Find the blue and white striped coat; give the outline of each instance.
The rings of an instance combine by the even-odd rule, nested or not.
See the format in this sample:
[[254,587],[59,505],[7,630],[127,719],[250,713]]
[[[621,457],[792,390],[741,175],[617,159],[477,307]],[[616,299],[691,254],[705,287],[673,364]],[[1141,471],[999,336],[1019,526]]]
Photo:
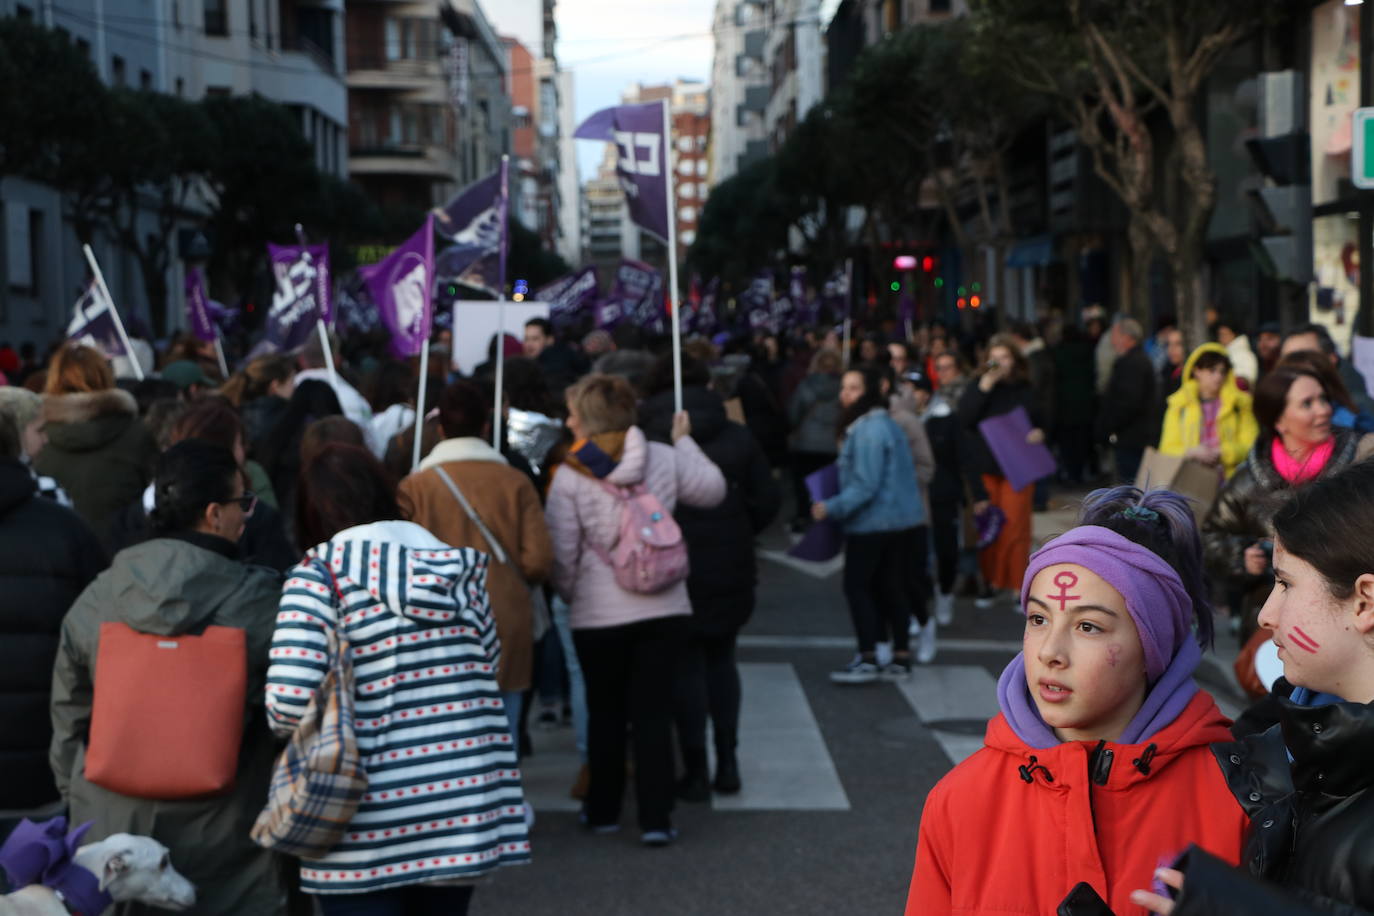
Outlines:
[[526,863],[530,856],[520,773],[495,675],[499,649],[486,589],[488,557],[477,550],[448,547],[418,525],[396,521],[355,527],[310,550],[285,583],[272,644],[266,696],[269,721],[278,734],[290,734],[327,670],[326,628],[338,628],[350,644],[355,676],[355,727],[370,786],[342,841],[323,859],[302,861],[302,886],[308,893],[365,893],[409,884],[471,881],[501,865]]

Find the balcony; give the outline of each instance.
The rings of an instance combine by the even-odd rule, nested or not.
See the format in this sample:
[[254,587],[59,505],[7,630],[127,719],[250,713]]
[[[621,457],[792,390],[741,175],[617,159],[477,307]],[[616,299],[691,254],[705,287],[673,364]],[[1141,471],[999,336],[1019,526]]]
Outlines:
[[459,173],[460,164],[456,155],[444,147],[381,142],[373,145],[352,145],[349,152],[349,171],[352,176],[376,176],[399,175],[452,181]]
[[326,51],[299,35],[282,41],[280,50],[267,50],[261,47],[253,47],[252,87],[254,91],[272,100],[289,105],[297,105],[318,110],[338,125],[348,123],[347,87],[337,65]]

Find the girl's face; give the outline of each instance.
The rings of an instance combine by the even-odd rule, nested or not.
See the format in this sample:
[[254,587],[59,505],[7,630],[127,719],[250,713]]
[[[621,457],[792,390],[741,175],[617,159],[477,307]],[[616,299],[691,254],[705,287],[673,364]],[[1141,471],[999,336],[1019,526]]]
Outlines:
[[268,395],[290,400],[295,388],[296,378],[294,372],[292,374],[283,379],[275,380],[271,381],[268,386]]
[[1355,593],[1350,599],[1340,600],[1331,595],[1324,576],[1306,561],[1286,551],[1280,541],[1274,541],[1273,561],[1276,583],[1259,615],[1260,626],[1271,631],[1287,679],[1294,685],[1337,695],[1348,701],[1366,703],[1374,699],[1374,661],[1365,634],[1369,632],[1371,610],[1367,608],[1361,613],[1361,588],[1357,581]]
[[839,395],[839,401],[843,407],[848,408],[861,399],[866,392],[866,388],[864,376],[858,372],[851,371],[844,374]]
[[997,363],[1003,373],[1010,373],[1014,368],[1015,363],[1012,353],[1007,347],[1001,346],[997,346],[990,349],[988,356],[988,361]]
[[1143,647],[1122,595],[1090,569],[1074,564],[1057,564],[1040,571],[1032,582],[1026,607],[1027,619],[1023,644],[1027,684],[1040,715],[1062,741],[1118,739],[1144,702],[1147,685]]
[[1209,368],[1194,368],[1193,376],[1197,383],[1200,398],[1205,401],[1218,398],[1228,370],[1222,365]]
[[1332,436],[1331,417],[1333,412],[1330,402],[1320,384],[1312,377],[1304,375],[1297,377],[1288,390],[1285,408],[1275,426],[1287,444],[1310,447],[1322,444]]

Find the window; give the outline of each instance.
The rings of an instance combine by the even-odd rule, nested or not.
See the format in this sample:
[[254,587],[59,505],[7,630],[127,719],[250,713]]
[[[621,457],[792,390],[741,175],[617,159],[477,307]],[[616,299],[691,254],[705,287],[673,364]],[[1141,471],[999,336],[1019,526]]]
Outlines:
[[184,79],[181,77],[177,77],[175,81],[175,95],[178,97],[184,97]]
[[679,162],[677,171],[684,176],[691,176],[694,171],[694,164],[692,160],[684,159]]
[[696,235],[695,231],[691,229],[688,229],[681,232],[680,236],[680,240],[682,244],[689,246],[694,242]]
[[704,177],[708,174],[709,164],[706,159],[701,159],[697,161],[697,172],[698,176]]
[[930,0],[929,10],[933,13],[947,13],[951,11],[951,0]]
[[87,39],[81,38],[76,39],[76,47],[81,54],[89,60],[91,55],[91,48],[90,43]]
[[25,21],[32,21],[34,17],[34,12],[32,8],[22,4],[18,4],[15,9],[16,18]]
[[679,187],[679,195],[685,199],[690,199],[696,197],[696,186],[691,183],[686,183]]
[[232,89],[228,87],[206,87],[206,97],[228,97],[232,95]]
[[153,81],[151,72],[146,69],[140,69],[140,88],[145,91],[150,91],[153,87]]
[[113,84],[118,87],[122,87],[126,85],[126,63],[123,57],[116,55],[112,57],[111,70],[111,80]]
[[227,0],[203,0],[204,30],[205,34],[215,36],[228,36]]
[[257,25],[257,19],[256,0],[248,0],[247,6],[249,21],[249,35],[250,39],[256,39],[258,30]]
[[23,204],[10,202],[4,206],[7,251],[9,270],[9,287],[36,298],[40,293],[41,257],[45,213],[38,209],[32,209]]
[[691,206],[682,207],[678,215],[682,222],[690,223],[696,220],[697,216],[697,212],[695,208]]
[[687,135],[678,139],[678,145],[679,152],[685,153],[689,153],[693,151],[693,139]]

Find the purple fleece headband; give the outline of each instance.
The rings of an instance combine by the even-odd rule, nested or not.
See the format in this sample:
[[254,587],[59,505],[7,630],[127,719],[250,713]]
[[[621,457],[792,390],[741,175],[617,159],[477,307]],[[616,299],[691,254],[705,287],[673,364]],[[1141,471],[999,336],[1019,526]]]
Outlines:
[[1120,593],[1135,624],[1143,647],[1149,680],[1152,684],[1163,674],[1178,651],[1191,636],[1193,604],[1176,571],[1152,551],[1107,528],[1089,525],[1075,528],[1053,540],[1031,556],[1021,590],[1021,605],[1024,613],[1033,579],[1039,572],[1052,565],[1072,563],[1092,571]]

